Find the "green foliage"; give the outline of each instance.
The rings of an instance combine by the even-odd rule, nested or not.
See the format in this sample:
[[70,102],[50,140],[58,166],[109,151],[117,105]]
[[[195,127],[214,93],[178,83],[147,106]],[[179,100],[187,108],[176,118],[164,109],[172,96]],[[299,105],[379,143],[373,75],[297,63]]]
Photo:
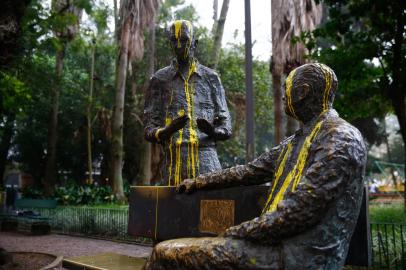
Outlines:
[[110,204],[116,201],[116,199],[112,192],[111,187],[109,186],[81,185],[83,186],[78,185],[74,183],[69,184],[56,188],[53,196],[60,204],[67,205],[78,205],[99,204],[108,203]]
[[[100,186],[89,184],[79,185],[74,182],[68,182],[66,185],[57,187],[54,193],[50,198],[55,199],[58,203],[62,205],[91,205],[110,204],[118,202],[113,194],[110,186]],[[42,189],[35,187],[28,187],[22,190],[22,194],[23,198],[38,199],[43,199],[44,195]]]
[[[233,125],[233,135],[232,139],[218,144],[218,150],[220,159],[223,165],[227,167],[237,163],[244,163],[245,159],[245,65],[244,46],[240,44],[223,51],[218,66],[218,71],[226,92],[229,108],[232,115]],[[253,64],[254,105],[255,107],[254,117],[255,121],[255,145],[257,154],[263,152],[273,144],[273,125],[272,121],[273,117],[272,109],[273,105],[272,95],[270,91],[271,78],[268,69],[268,63],[254,59]]]
[[[366,0],[357,1],[353,0],[340,1],[336,0],[324,0],[328,8],[328,18],[324,24],[312,33],[303,33],[299,39],[305,42],[307,46],[311,51],[310,57],[331,66],[335,71],[339,80],[339,90],[336,102],[336,108],[348,120],[366,117],[381,117],[391,110],[388,98],[391,92],[390,85],[393,80],[393,72],[395,40],[397,18],[404,15],[401,1],[393,0],[389,1],[377,0],[372,1]],[[398,60],[404,64],[399,67],[404,70],[405,57]],[[406,47],[402,46],[402,55],[405,55]]]

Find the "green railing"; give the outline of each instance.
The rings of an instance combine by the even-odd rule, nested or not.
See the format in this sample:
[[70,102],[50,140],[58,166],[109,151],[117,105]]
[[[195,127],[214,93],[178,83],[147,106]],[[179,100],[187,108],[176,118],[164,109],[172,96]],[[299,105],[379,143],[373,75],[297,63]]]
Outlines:
[[127,234],[128,220],[128,208],[117,209],[86,207],[57,207],[53,209],[40,209],[42,208],[29,209],[39,213],[42,216],[49,217],[51,220],[51,226],[53,231],[59,233],[73,235],[83,235],[111,239],[131,241],[137,240]]

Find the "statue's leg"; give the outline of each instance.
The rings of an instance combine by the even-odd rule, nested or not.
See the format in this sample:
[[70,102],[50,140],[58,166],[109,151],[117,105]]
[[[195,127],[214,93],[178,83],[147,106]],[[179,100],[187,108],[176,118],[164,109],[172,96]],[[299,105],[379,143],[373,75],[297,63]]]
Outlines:
[[162,242],[155,247],[149,260],[145,268],[147,270],[167,270],[171,269],[186,270],[190,270],[243,269],[282,269],[282,262],[280,254],[280,247],[274,246],[265,246],[254,244],[248,241],[236,239],[219,237],[191,238],[176,239]]

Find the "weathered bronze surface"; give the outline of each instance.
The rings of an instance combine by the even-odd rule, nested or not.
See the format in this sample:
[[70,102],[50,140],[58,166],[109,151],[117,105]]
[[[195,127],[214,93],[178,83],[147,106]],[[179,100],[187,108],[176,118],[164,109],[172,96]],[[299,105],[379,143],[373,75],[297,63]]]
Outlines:
[[202,232],[217,234],[223,233],[226,229],[234,225],[234,210],[235,200],[201,200],[200,205],[200,210],[199,231]]
[[183,194],[178,194],[175,187],[148,186],[131,186],[128,233],[135,236],[149,237],[159,241],[182,237],[201,236],[215,236],[226,231],[224,230],[229,227],[251,219],[259,215],[265,202],[267,195],[267,186],[235,187],[229,189],[209,190],[200,190],[196,192],[191,196]]
[[177,186],[184,178],[194,178],[200,174],[215,171],[221,169],[216,150],[216,141],[228,139],[231,135],[231,125],[230,116],[227,106],[224,89],[216,72],[200,64],[194,56],[197,43],[194,37],[193,26],[189,21],[178,20],[174,22],[169,31],[169,40],[174,57],[171,65],[156,72],[151,78],[145,101],[144,113],[145,137],[148,141],[161,143],[165,149],[166,164],[163,168],[164,179],[162,185]]
[[301,121],[304,125],[295,134],[248,164],[198,176],[194,179],[184,180],[178,190],[191,192],[195,189],[213,189],[238,185],[255,185],[267,182],[271,182],[268,198],[262,210],[262,214],[253,219],[227,229],[222,237],[178,239],[162,242],[155,247],[145,269],[339,269],[343,268],[361,204],[363,180],[366,160],[366,149],[360,131],[339,117],[332,105],[338,84],[334,72],[328,67],[322,64],[306,64],[292,71],[286,80],[285,97],[285,112]]

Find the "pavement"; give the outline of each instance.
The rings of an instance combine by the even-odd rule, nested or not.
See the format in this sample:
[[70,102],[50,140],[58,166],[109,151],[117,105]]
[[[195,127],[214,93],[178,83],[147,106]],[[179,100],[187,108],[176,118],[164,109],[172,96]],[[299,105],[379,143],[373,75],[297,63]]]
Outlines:
[[0,246],[9,252],[18,251],[39,252],[52,254],[58,256],[70,257],[79,256],[94,255],[102,253],[113,253],[135,257],[148,257],[152,251],[152,247],[143,246],[134,244],[121,243],[110,241],[81,237],[54,234],[39,236],[31,235],[26,233],[8,232],[0,232]]

